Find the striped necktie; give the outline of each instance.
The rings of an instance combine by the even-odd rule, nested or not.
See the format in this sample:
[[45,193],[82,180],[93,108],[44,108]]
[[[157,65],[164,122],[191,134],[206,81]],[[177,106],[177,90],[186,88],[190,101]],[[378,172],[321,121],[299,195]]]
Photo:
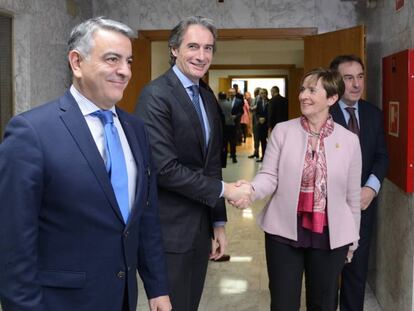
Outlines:
[[358,123],[355,112],[356,108],[352,107],[346,107],[345,109],[349,114],[350,117],[347,125],[349,130],[356,134],[358,137],[360,133]]

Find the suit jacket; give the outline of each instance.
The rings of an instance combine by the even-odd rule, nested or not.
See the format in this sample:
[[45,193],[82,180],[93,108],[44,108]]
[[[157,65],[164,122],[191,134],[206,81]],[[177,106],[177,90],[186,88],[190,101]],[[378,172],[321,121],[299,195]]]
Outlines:
[[224,200],[219,198],[222,188],[221,162],[220,158],[222,142],[222,133],[220,117],[217,111],[217,102],[212,91],[204,82],[200,80],[200,92],[207,115],[210,127],[210,136],[207,148],[199,119],[191,101],[182,84],[171,68],[164,74],[147,85],[142,91],[137,103],[136,112],[145,122],[149,133],[158,180],[159,207],[164,244],[167,251],[174,252],[184,252],[190,250],[198,231],[200,222],[203,217],[207,217],[209,222],[218,221],[227,221]]
[[234,118],[236,124],[239,124],[244,111],[243,110],[244,101],[238,97],[235,97],[234,101],[234,105],[233,105],[231,110],[231,114],[236,116],[235,119]]
[[268,105],[268,124],[269,128],[274,128],[274,126],[278,123],[283,122],[288,120],[288,103],[287,99],[279,94],[277,95],[272,97],[269,102]]
[[[257,124],[261,130],[265,132],[266,136],[267,135],[268,121],[268,112],[269,102],[264,103],[263,99],[261,98],[257,101],[257,105],[256,112],[255,116],[257,120]],[[260,123],[259,119],[261,118],[263,118],[265,119],[264,123]]]
[[[277,124],[270,137],[264,158],[262,168],[253,180],[252,184],[255,190],[254,199],[261,199],[271,194],[271,198],[259,217],[258,222],[262,229],[266,232],[293,240],[297,240],[297,209],[307,143],[308,135],[302,127],[299,118]],[[326,161],[327,165],[327,210],[330,246],[333,249],[352,243],[356,247],[359,237],[360,215],[360,190],[359,181],[361,177],[361,154],[357,136],[335,122],[332,134],[324,139]]]
[[225,99],[221,100],[219,98],[219,105],[224,116],[224,125],[231,126],[235,126],[235,121],[233,117],[232,110],[231,102],[229,100]]
[[143,123],[136,118],[118,109],[118,114],[136,163],[138,176],[135,202],[127,224],[123,220],[103,160],[97,148],[87,124],[78,106],[69,91],[63,97],[17,116],[12,119],[7,127],[4,141],[0,146],[0,235],[0,296],[4,311],[15,310],[41,311],[58,310],[122,310],[124,291],[128,291],[130,310],[136,310],[137,296],[136,267],[141,274],[149,298],[167,294],[166,271],[158,216],[155,174],[151,174],[151,165],[149,141]]
[[[374,174],[378,179],[382,183],[387,171],[388,165],[388,158],[385,140],[383,115],[380,109],[361,99],[358,104],[358,109],[360,129],[360,141],[362,156],[362,167],[361,186],[364,186],[371,173]],[[344,116],[338,103],[336,103],[331,107],[330,112],[335,122],[336,122],[347,128]]]

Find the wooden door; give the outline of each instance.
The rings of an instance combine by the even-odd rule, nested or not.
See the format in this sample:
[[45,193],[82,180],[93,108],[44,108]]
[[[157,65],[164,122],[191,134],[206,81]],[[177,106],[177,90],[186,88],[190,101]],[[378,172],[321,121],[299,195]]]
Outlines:
[[218,86],[218,90],[219,92],[223,92],[227,93],[228,90],[231,86],[231,78],[225,77],[219,77]]
[[136,39],[132,39],[132,46],[133,60],[131,69],[133,73],[128,85],[124,92],[124,95],[122,99],[117,105],[129,112],[133,112],[140,92],[145,85],[151,80],[151,43],[149,39],[145,37],[141,36]]
[[301,114],[299,101],[298,96],[299,94],[300,84],[304,71],[303,73],[303,68],[293,68],[289,70],[288,91],[288,111],[289,119],[295,118],[300,116]]
[[305,73],[317,67],[322,67],[327,68],[334,57],[344,54],[354,54],[360,57],[365,62],[365,27],[361,25],[354,27],[317,35],[313,35],[304,37],[304,71]]

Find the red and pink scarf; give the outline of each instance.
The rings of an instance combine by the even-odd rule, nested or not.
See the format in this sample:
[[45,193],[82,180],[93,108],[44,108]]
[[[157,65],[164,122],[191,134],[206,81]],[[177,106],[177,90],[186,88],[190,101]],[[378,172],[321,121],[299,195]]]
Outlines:
[[[302,216],[302,226],[316,233],[322,233],[325,226],[327,226],[327,216],[326,212],[327,200],[327,169],[324,142],[324,138],[328,136],[333,132],[334,124],[332,117],[330,116],[322,127],[318,135],[311,131],[307,119],[301,116],[301,124],[305,131],[309,133],[302,177],[301,185],[298,208],[298,214]],[[311,140],[312,136],[317,136],[317,143],[315,151],[312,149]]]

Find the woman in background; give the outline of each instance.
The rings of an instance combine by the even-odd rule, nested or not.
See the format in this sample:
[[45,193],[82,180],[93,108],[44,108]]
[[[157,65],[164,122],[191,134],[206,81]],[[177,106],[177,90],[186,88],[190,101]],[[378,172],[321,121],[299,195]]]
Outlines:
[[248,126],[250,123],[250,104],[251,96],[249,92],[245,92],[244,96],[243,113],[240,120],[242,132],[242,142],[245,143],[246,143],[246,141],[248,133]]

